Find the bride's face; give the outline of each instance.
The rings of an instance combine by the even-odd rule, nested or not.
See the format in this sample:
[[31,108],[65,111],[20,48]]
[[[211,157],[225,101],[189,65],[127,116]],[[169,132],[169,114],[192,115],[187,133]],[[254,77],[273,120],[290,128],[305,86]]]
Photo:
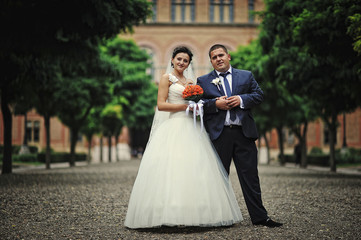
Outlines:
[[178,53],[172,60],[173,66],[174,64],[174,69],[179,72],[183,72],[189,65],[190,61],[189,62],[190,58],[189,55],[185,53]]

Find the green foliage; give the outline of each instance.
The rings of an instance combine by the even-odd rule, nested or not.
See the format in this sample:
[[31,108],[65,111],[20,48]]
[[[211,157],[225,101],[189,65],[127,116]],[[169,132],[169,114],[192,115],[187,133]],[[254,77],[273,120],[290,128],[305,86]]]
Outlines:
[[123,123],[122,106],[118,104],[114,104],[110,103],[103,109],[100,115],[101,119],[102,127],[103,132],[105,136],[112,136],[119,135],[120,132],[122,127],[123,127]]
[[64,78],[59,81],[61,87],[57,93],[57,97],[61,100],[62,104],[58,107],[59,111],[59,117],[63,123],[71,128],[76,127],[80,128],[83,122],[89,113],[91,108],[97,106],[103,106],[110,99],[107,82],[102,79],[94,78],[83,78],[79,76],[79,78]]
[[20,162],[36,162],[38,161],[37,154],[25,154],[21,155],[14,155],[13,157],[13,161]]
[[137,46],[132,40],[125,40],[117,38],[107,41],[105,45],[101,46],[101,51],[104,58],[109,59],[116,66],[120,73],[120,77],[113,77],[111,81],[111,91],[114,97],[112,102],[115,104],[121,104],[123,111],[123,124],[124,124],[131,128],[146,129],[150,127],[154,113],[154,106],[156,105],[157,89],[153,83],[151,83],[151,77],[146,73],[146,69],[150,66],[147,62],[149,58],[148,54]]
[[360,56],[361,52],[361,14],[359,13],[357,13],[349,17],[349,21],[350,23],[347,30],[347,34],[348,34],[352,37],[354,41],[353,45],[354,47],[354,49]]
[[[336,162],[338,165],[343,164],[341,165],[348,164],[361,164],[361,149],[349,148],[345,148],[347,149],[337,149],[336,152]],[[322,149],[321,149],[317,147],[313,147],[307,157],[308,161],[309,164],[314,165],[325,166],[329,166],[329,155],[324,153],[323,153]],[[287,155],[285,156],[286,162],[295,162],[295,156],[293,155]]]
[[149,83],[147,87],[144,89],[139,97],[137,102],[135,102],[131,110],[132,115],[129,115],[128,122],[128,126],[131,128],[139,130],[148,130],[151,125],[152,125],[155,107],[157,104],[157,93],[158,89],[157,86],[153,83]]
[[[51,157],[51,163],[69,162],[72,157],[71,154],[67,153],[57,152],[56,153],[52,153],[50,159]],[[87,155],[84,153],[76,153],[75,156],[75,161],[86,161],[86,159]],[[44,163],[45,161],[45,154],[43,153],[39,153],[37,156],[37,161]]]
[[[327,167],[325,166],[329,166],[329,155],[325,154],[311,154],[307,155],[307,163],[311,165],[322,166]],[[291,163],[295,163],[295,155],[285,155],[285,162]]]
[[98,0],[76,1],[64,0],[66,1],[57,1],[35,0],[32,1],[22,0],[16,1],[0,1],[0,19],[1,29],[8,34],[5,38],[1,38],[1,46],[11,51],[15,50],[26,51],[47,52],[60,53],[65,50],[70,50],[77,51],[77,43],[86,40],[95,41],[98,39],[113,37],[121,31],[132,31],[132,26],[144,21],[151,12],[150,3],[146,0],[112,0],[104,1]]
[[101,116],[100,116],[102,109],[102,107],[93,107],[82,125],[80,129],[80,132],[85,135],[88,141],[90,142],[93,135],[101,132]]
[[360,164],[361,162],[361,149],[349,148],[345,148],[347,149],[341,149],[336,151],[336,160],[337,164],[347,164],[356,163]]
[[[14,154],[18,154],[20,150],[21,146],[22,145],[12,145],[12,153]],[[28,146],[30,153],[38,153],[38,147],[36,146]],[[0,145],[0,154],[2,154],[4,149],[4,146],[2,145]]]
[[[261,13],[263,20],[261,24],[260,43],[262,47],[262,53],[269,55],[265,65],[275,68],[264,68],[270,77],[274,73],[273,81],[285,87],[291,96],[298,95],[299,99],[297,101],[308,107],[298,110],[304,113],[298,120],[303,121],[313,119],[318,114],[327,124],[330,132],[335,133],[337,126],[337,115],[344,112],[353,111],[357,106],[361,106],[360,88],[361,82],[361,76],[358,72],[361,66],[361,62],[352,46],[354,40],[347,33],[348,28],[351,32],[354,28],[350,27],[349,17],[361,12],[361,0],[295,0],[291,1],[281,0],[266,0],[266,11]],[[331,170],[335,172],[334,157],[334,139],[330,139],[330,158]],[[288,110],[295,110],[297,104]]]
[[323,152],[321,148],[317,147],[312,147],[311,151],[310,149],[310,154],[323,154]]
[[[99,0],[73,1],[18,0],[16,1],[0,1],[0,28],[6,33],[5,37],[0,38],[0,63],[3,69],[0,83],[1,101],[3,106],[22,101],[27,92],[34,91],[39,98],[35,105],[37,109],[46,119],[57,114],[58,105],[56,93],[59,79],[69,78],[74,80],[81,78],[91,78],[95,75],[104,75],[104,71],[115,74],[109,62],[101,60],[97,51],[97,47],[100,41],[116,36],[119,32],[132,31],[132,26],[144,21],[151,12],[150,3],[146,0],[115,0],[103,1]],[[5,146],[3,172],[11,173],[11,132],[5,130],[4,135]],[[3,107],[4,125],[10,129],[11,119],[8,107]],[[84,119],[88,114],[83,114]],[[89,110],[85,109],[85,113]]]

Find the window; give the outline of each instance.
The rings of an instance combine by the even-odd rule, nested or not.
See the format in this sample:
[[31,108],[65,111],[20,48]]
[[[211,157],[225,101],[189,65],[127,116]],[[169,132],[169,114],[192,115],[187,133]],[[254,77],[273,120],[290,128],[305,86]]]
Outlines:
[[157,21],[157,0],[152,0],[152,10],[153,14],[152,17],[152,21],[155,22]]
[[254,15],[253,17],[252,11],[254,11],[254,0],[248,0],[248,10],[249,22],[253,23],[254,21]]
[[233,22],[233,0],[210,0],[210,22],[221,23],[229,23]]
[[39,142],[40,137],[40,121],[27,121],[26,126],[26,130],[27,138],[28,142]]
[[180,23],[189,22],[194,22],[195,20],[195,0],[172,0],[171,11],[171,16],[172,22],[182,22]]

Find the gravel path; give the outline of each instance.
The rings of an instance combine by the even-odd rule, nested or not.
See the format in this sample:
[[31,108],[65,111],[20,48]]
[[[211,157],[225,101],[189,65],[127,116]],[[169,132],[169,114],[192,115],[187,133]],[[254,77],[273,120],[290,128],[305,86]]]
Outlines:
[[23,171],[18,171],[9,175],[0,175],[0,239],[213,239],[338,239],[361,239],[361,174],[352,174],[332,173],[309,169],[301,169],[290,167],[268,166],[260,166],[259,170],[264,204],[272,219],[284,222],[284,227],[273,229],[252,226],[242,195],[234,168],[232,169],[231,176],[236,195],[245,221],[230,227],[210,228],[171,228],[167,227],[147,230],[129,230],[123,226],[129,197],[139,164],[139,160],[132,160],[115,163],[94,164],[87,166],[68,167],[49,170],[39,169],[30,169]]

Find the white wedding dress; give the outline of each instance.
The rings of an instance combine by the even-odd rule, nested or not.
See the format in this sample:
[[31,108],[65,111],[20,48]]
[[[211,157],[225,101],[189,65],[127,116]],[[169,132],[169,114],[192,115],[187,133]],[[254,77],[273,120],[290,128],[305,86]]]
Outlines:
[[[199,121],[195,129],[192,114],[188,116],[183,112],[170,113],[169,119],[165,120],[154,132],[145,150],[132,191],[124,226],[131,228],[145,228],[165,226],[223,226],[230,225],[242,221],[242,216],[228,177],[205,130],[201,134]],[[169,79],[174,83],[169,87],[168,103],[187,103],[181,96],[184,88],[172,74]]]

